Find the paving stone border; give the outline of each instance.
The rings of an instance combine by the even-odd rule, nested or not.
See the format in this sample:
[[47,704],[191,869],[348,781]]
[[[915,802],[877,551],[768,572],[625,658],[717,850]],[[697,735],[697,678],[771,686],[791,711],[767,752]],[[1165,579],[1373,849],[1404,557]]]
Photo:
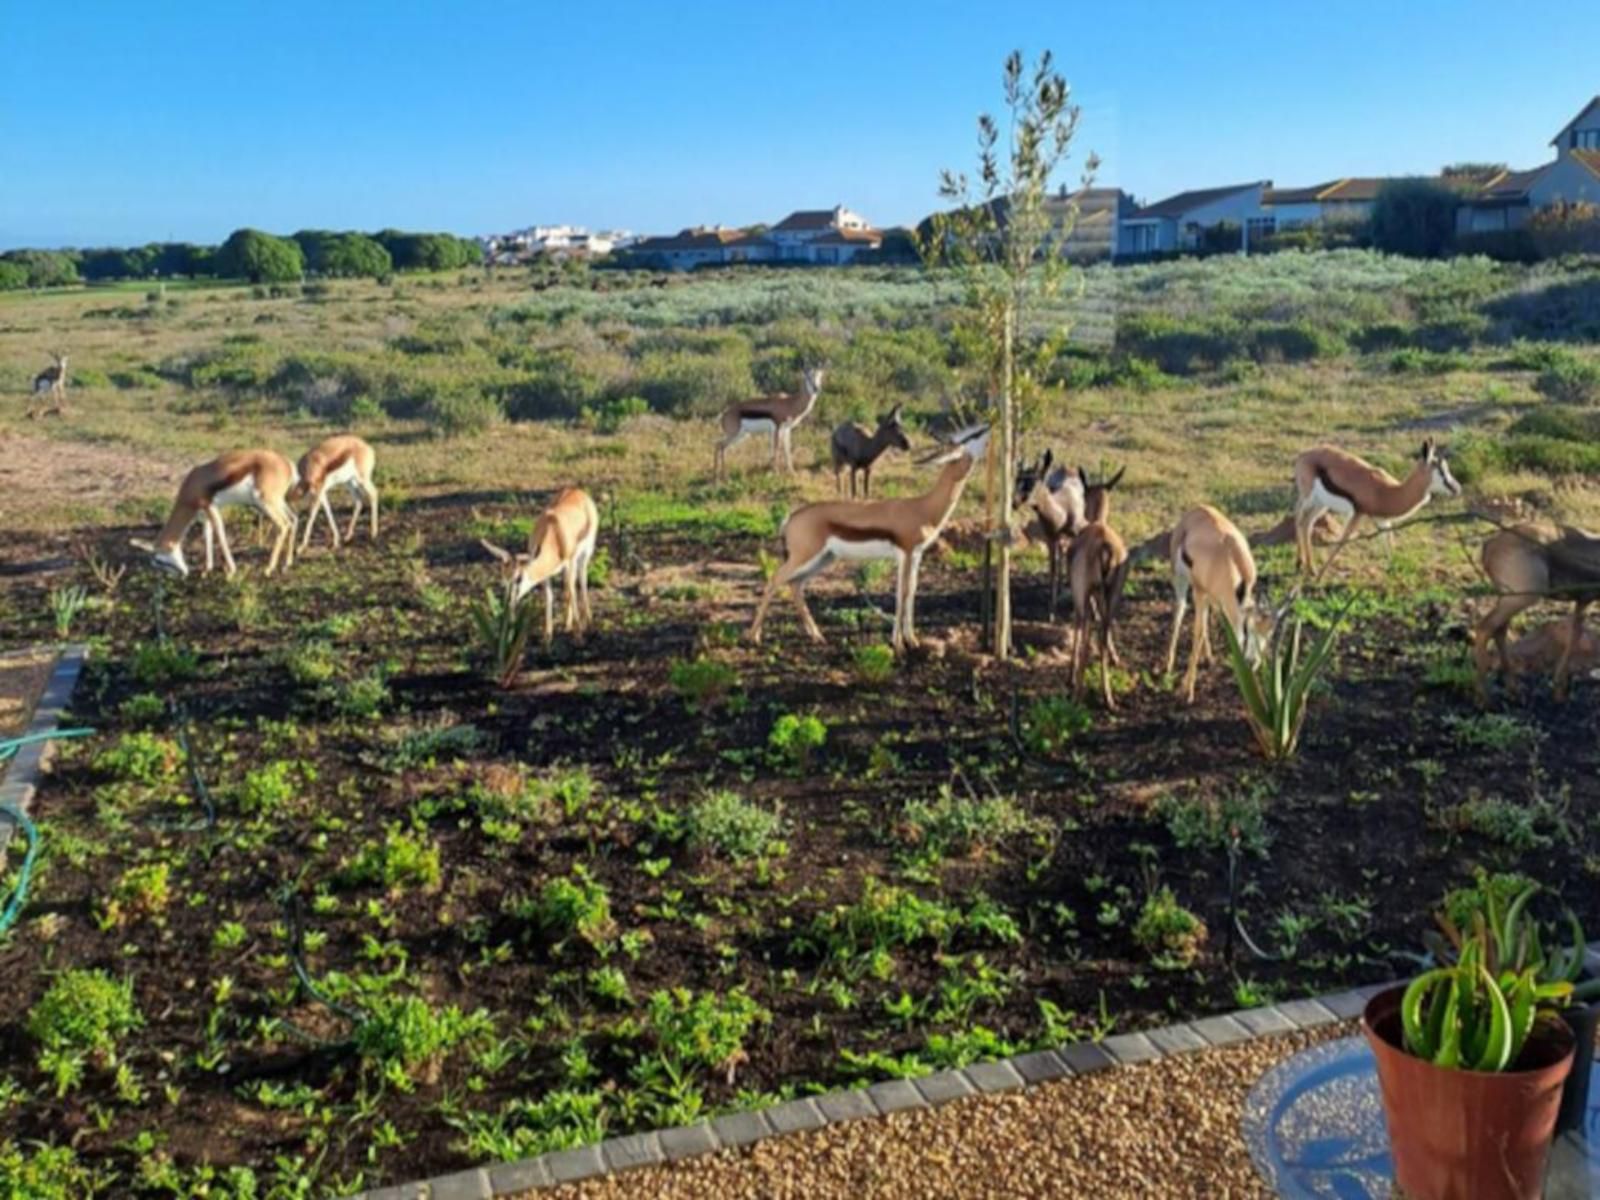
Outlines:
[[[862,1088],[797,1099],[762,1110],[743,1111],[681,1127],[609,1139],[596,1145],[550,1153],[537,1158],[449,1175],[437,1179],[367,1192],[349,1200],[490,1200],[641,1167],[664,1164],[842,1122],[885,1116],[894,1112],[934,1108],[971,1096],[1030,1088],[1050,1081],[1225,1046],[1253,1039],[1336,1024],[1359,1016],[1368,998],[1392,984],[1383,983],[1319,997],[1202,1018],[1182,1024],[1110,1037],[1099,1043],[1081,1042],[905,1080],[889,1080]],[[1600,942],[1591,947],[1591,965],[1600,970]]]
[[[71,699],[88,654],[88,647],[80,642],[62,647],[24,736],[55,731]],[[40,741],[23,745],[13,757],[0,768],[4,773],[0,778],[0,805],[11,806],[28,815],[39,781],[54,751],[54,742]],[[12,821],[0,819],[0,855],[4,854],[16,828]]]

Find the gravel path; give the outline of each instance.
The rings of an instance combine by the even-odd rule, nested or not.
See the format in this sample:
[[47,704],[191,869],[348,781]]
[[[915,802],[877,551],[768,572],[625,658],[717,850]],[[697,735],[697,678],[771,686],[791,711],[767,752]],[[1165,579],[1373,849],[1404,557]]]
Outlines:
[[1270,1196],[1256,1175],[1238,1132],[1243,1099],[1270,1065],[1311,1044],[1353,1032],[1345,1023],[1310,1033],[1276,1037],[1050,1083],[1023,1092],[966,1099],[932,1110],[893,1114],[760,1143],[746,1151],[724,1151],[665,1168],[652,1168],[526,1195],[529,1200],[896,1200],[1071,1197],[1075,1200],[1163,1200],[1184,1197],[1230,1200]]

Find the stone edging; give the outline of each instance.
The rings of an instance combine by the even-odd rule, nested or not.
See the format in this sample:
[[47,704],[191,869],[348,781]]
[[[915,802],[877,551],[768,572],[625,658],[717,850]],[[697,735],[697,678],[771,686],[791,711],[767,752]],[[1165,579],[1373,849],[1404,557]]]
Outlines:
[[[863,1088],[798,1099],[764,1109],[743,1111],[685,1126],[612,1138],[594,1145],[553,1152],[531,1159],[466,1170],[424,1181],[378,1188],[348,1200],[491,1200],[642,1167],[664,1164],[833,1124],[909,1110],[934,1108],[968,1096],[1024,1089],[1045,1082],[1286,1033],[1319,1028],[1359,1017],[1369,997],[1394,984],[1382,983],[1308,999],[1294,1000],[1146,1031],[1112,1036],[1101,1042],[1081,1042],[906,1080],[883,1081]],[[1589,946],[1590,967],[1600,972],[1600,941]]]
[[[62,648],[24,736],[50,732],[56,729],[72,696],[88,653],[87,644],[71,643]],[[4,775],[0,782],[0,805],[9,805],[28,815],[41,775],[53,754],[54,745],[50,740],[23,745],[4,767]],[[4,819],[0,824],[0,854],[4,854],[14,833],[15,824]]]

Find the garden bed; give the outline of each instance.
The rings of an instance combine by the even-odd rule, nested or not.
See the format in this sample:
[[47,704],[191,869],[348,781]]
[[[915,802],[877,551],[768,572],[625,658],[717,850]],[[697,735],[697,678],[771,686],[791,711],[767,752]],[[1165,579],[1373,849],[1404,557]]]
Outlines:
[[[1350,625],[1298,759],[1274,771],[1255,754],[1224,667],[1203,671],[1198,704],[1186,709],[1156,676],[1170,621],[1168,584],[1136,572],[1118,639],[1127,664],[1115,716],[1067,701],[1061,632],[1037,621],[1047,597],[1035,562],[1018,592],[1022,657],[999,667],[973,654],[977,573],[959,557],[929,565],[917,611],[929,648],[896,669],[881,661],[889,583],[840,571],[814,591],[829,647],[805,645],[780,599],[763,649],[736,640],[759,586],[757,533],[680,522],[602,540],[610,577],[595,589],[597,633],[532,652],[514,688],[495,690],[469,647],[464,607],[495,577],[476,538],[506,536],[511,509],[438,498],[388,516],[381,546],[312,554],[283,580],[128,577],[115,601],[85,618],[110,647],[88,666],[73,708],[98,737],[62,748],[35,805],[47,842],[26,920],[0,952],[0,1072],[9,1138],[73,1144],[77,1170],[160,1186],[248,1168],[272,1196],[300,1177],[327,1195],[690,1120],[701,1114],[1394,977],[1433,906],[1472,866],[1521,871],[1559,887],[1590,929],[1600,927],[1596,688],[1556,707],[1541,684],[1524,705],[1480,714],[1464,685],[1464,602],[1396,570],[1389,591],[1335,589],[1304,605],[1313,619],[1347,610]],[[40,1062],[54,1027],[36,1013],[68,967],[131,981],[132,1017],[107,1020],[105,1042]],[[167,699],[192,717],[191,749],[217,818],[207,826]],[[1230,833],[1238,838],[1237,908],[1264,959],[1228,936]],[[698,584],[694,565],[751,563]],[[152,601],[159,587],[169,644],[155,636]],[[1263,562],[1274,585],[1288,562],[1277,550]],[[296,981],[296,941],[314,992]]]

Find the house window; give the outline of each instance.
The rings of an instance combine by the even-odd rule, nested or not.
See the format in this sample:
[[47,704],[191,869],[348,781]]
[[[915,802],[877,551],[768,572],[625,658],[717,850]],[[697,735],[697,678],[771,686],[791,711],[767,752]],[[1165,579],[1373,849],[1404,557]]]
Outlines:
[[1595,149],[1600,149],[1600,128],[1574,132],[1576,148]]
[[1250,217],[1247,222],[1249,240],[1252,245],[1260,238],[1267,236],[1275,232],[1276,226],[1276,217]]

